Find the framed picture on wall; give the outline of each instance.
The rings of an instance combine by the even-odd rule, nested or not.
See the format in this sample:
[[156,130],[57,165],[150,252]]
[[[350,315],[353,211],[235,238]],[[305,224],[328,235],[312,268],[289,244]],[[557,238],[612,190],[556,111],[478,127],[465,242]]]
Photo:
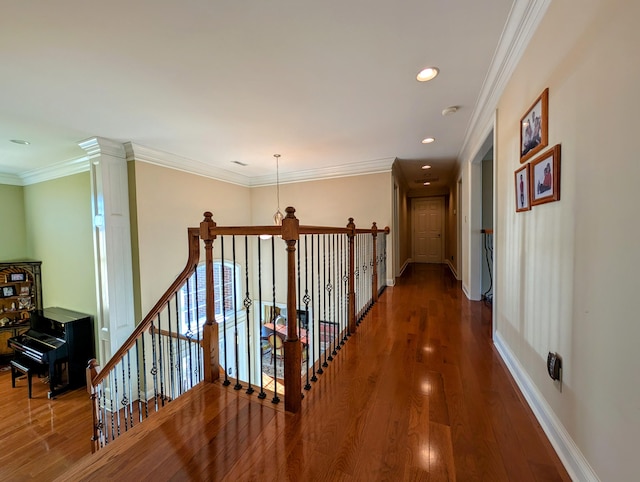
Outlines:
[[541,155],[530,163],[530,182],[531,204],[533,206],[549,202],[558,201],[560,198],[560,145],[558,144]]
[[515,171],[515,190],[516,212],[527,211],[531,209],[529,181],[529,175],[530,169],[528,163]]
[[520,120],[520,162],[523,163],[542,150],[548,145],[548,87],[542,93],[535,101]]

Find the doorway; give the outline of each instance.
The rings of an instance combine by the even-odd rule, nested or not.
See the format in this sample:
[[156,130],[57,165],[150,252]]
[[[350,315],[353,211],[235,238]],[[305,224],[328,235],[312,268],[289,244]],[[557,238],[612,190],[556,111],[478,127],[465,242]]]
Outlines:
[[434,197],[432,198],[421,198],[413,200],[413,206],[412,213],[414,230],[413,231],[413,261],[419,263],[442,263],[444,250],[444,198],[440,197]]

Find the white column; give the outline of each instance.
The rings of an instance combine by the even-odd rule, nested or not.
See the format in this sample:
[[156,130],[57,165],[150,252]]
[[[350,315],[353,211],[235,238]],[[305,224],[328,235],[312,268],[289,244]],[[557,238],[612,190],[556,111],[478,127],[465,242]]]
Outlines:
[[94,249],[98,309],[97,320],[98,332],[97,357],[101,366],[106,363],[132,332],[135,327],[129,204],[127,163],[124,146],[111,140],[95,137],[78,143],[87,152],[90,162]]

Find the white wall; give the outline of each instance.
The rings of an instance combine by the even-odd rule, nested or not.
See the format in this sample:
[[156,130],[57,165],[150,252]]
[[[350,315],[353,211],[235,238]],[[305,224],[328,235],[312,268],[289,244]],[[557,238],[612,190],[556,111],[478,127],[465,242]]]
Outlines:
[[[497,344],[518,378],[558,451],[577,481],[597,478],[609,481],[638,480],[637,441],[640,430],[640,385],[638,381],[640,326],[636,300],[640,267],[640,221],[636,211],[640,203],[640,163],[637,158],[637,113],[640,108],[640,64],[638,60],[640,2],[617,0],[565,0],[551,5],[504,92],[498,106],[496,177],[496,218],[497,274],[495,318]],[[549,87],[549,146],[561,144],[561,200],[521,213],[515,213],[513,172],[519,167],[519,119],[545,87]],[[563,390],[546,375],[545,364],[548,351],[556,351],[564,358]]]

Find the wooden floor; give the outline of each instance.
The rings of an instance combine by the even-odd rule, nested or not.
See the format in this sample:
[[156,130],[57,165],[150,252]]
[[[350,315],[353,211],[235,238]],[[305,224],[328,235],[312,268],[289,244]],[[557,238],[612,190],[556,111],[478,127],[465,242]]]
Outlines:
[[11,390],[6,374],[0,374],[1,418],[0,480],[49,480],[59,475],[61,480],[95,480],[364,481],[474,481],[547,481],[570,480],[490,342],[490,310],[482,303],[468,301],[446,268],[432,264],[411,266],[395,287],[388,289],[304,400],[301,414],[291,415],[217,384],[204,384],[168,405],[166,411],[146,421],[97,454],[88,456],[69,470],[69,465],[88,451],[89,405],[84,394],[71,393],[53,401],[35,399],[27,403],[26,388]]

